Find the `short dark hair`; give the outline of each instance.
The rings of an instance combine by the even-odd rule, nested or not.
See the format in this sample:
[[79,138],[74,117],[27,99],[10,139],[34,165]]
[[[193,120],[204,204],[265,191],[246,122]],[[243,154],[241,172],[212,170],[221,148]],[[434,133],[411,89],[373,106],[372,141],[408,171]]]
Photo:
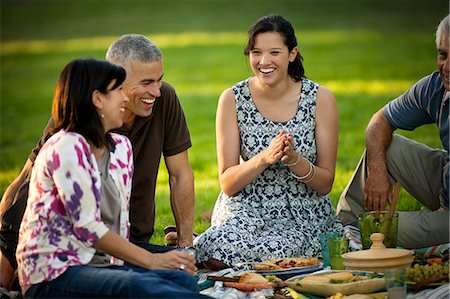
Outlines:
[[[126,75],[124,68],[105,61],[91,58],[73,60],[65,66],[60,75],[57,82],[53,99],[52,112],[55,123],[55,132],[61,129],[68,131],[73,131],[82,135],[97,147],[99,147],[111,145],[111,140],[108,134],[105,134],[103,125],[99,115],[92,101],[92,94],[96,90],[104,94],[119,87],[125,79]],[[114,79],[115,81],[114,86],[108,91],[108,87]]]
[[147,63],[149,63],[162,60],[163,56],[160,49],[154,44],[151,40],[144,36],[139,34],[126,34],[121,37],[111,44],[106,54],[106,60],[110,62],[120,66],[127,67],[131,62],[136,61]]
[[[244,54],[247,56],[249,55],[250,51],[254,49],[256,36],[261,33],[270,32],[276,32],[280,34],[283,38],[285,44],[288,48],[289,52],[297,46],[297,39],[295,35],[295,32],[290,22],[283,18],[282,16],[278,15],[270,14],[272,15],[265,16],[259,19],[251,28],[248,32],[248,39],[246,47],[244,50]],[[288,69],[288,73],[290,77],[294,79],[294,81],[299,81],[303,78],[305,78],[305,71],[303,65],[303,58],[298,52],[294,62],[289,62]]]

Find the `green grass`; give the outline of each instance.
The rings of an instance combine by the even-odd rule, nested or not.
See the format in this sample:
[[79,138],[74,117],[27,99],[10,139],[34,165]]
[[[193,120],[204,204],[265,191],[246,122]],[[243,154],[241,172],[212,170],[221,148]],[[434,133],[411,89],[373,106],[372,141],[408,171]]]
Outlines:
[[[197,203],[195,231],[201,232],[209,226],[208,217],[220,190],[217,178],[214,123],[217,100],[222,90],[251,75],[242,51],[246,41],[246,32],[258,17],[271,13],[279,13],[289,19],[295,27],[301,52],[304,58],[307,76],[332,90],[337,98],[340,121],[340,139],[335,183],[330,195],[334,205],[349,179],[364,147],[364,132],[371,115],[391,99],[397,96],[420,78],[436,69],[436,53],[434,39],[435,26],[448,10],[448,1],[428,0],[425,7],[423,0],[277,0],[180,0],[125,1],[113,0],[41,1],[2,0],[1,4],[0,103],[0,190],[1,194],[19,172],[31,149],[39,138],[49,116],[54,85],[61,69],[72,59],[86,56],[103,58],[109,44],[124,33],[140,33],[149,37],[160,46],[164,54],[165,80],[176,87],[187,116],[193,143],[189,156],[194,171]],[[158,180],[156,234],[152,241],[161,244],[163,226],[174,223],[170,208],[166,171],[162,165]],[[412,132],[400,132],[435,147],[442,147],[435,126],[428,126]],[[415,210],[421,207],[402,191],[398,209]]]

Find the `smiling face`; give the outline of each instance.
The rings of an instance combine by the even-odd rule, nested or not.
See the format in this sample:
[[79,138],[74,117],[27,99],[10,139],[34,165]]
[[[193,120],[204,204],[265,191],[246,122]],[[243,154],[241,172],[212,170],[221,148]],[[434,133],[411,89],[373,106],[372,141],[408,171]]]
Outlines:
[[163,65],[162,60],[160,60],[147,63],[137,61],[133,61],[125,67],[127,74],[126,79],[123,84],[124,91],[130,100],[127,104],[125,120],[125,124],[131,126],[134,122],[136,116],[147,117],[151,115],[153,110],[153,107],[157,98],[161,95],[160,89],[162,84],[163,70]]
[[298,51],[295,47],[291,52],[286,45],[282,37],[278,32],[265,32],[258,34],[255,38],[255,43],[253,49],[250,50],[249,57],[251,68],[257,79],[262,83],[267,85],[271,85],[281,80],[283,80],[289,77],[288,72],[288,64],[294,60]]
[[437,65],[439,70],[440,76],[446,90],[450,92],[449,75],[450,62],[449,53],[450,51],[449,38],[446,34],[442,34],[442,36],[440,40],[438,48]]
[[101,114],[104,116],[101,118],[105,132],[115,128],[120,128],[123,124],[125,113],[125,107],[129,100],[125,94],[122,85],[116,88],[111,90],[115,83],[114,79],[107,87],[108,92],[105,94],[98,92],[98,96],[102,98],[102,105]]

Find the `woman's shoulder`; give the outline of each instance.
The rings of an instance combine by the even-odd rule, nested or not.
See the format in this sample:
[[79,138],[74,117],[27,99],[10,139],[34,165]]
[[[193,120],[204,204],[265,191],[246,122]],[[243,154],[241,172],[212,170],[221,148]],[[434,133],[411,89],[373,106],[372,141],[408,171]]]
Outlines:
[[74,132],[69,132],[62,129],[61,129],[50,137],[47,141],[46,144],[47,146],[60,147],[67,147],[77,145],[88,145],[86,138],[82,135],[78,133]]
[[321,85],[318,83],[312,80],[305,77],[304,79],[303,77],[302,81],[303,89],[318,89]]
[[307,78],[304,78],[302,81],[303,86],[303,90],[312,91],[317,91],[317,100],[319,100],[323,98],[328,99],[334,99],[334,95],[333,92],[326,87],[314,81]]
[[115,133],[111,132],[110,135],[114,142],[116,146],[123,146],[132,148],[131,147],[131,142],[127,136],[117,133]]
[[233,90],[237,90],[248,89],[249,85],[249,82],[251,78],[252,77],[245,79],[236,83],[230,88],[229,89]]

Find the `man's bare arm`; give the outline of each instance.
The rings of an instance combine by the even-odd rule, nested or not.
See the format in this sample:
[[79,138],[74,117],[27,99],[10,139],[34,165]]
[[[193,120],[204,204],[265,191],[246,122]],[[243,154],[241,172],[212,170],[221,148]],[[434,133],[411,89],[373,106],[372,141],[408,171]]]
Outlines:
[[186,150],[184,152],[171,156],[165,158],[166,165],[169,173],[169,181],[171,193],[170,197],[173,214],[176,222],[178,243],[179,246],[192,246],[193,242],[193,229],[194,225],[195,203],[194,178],[193,172],[188,160],[188,154]]
[[392,136],[394,129],[387,119],[384,114],[383,109],[381,109],[373,115],[366,130],[366,143],[367,155],[368,175],[364,191],[364,201],[367,209],[372,210],[386,210],[387,203],[391,196],[391,186],[386,164],[386,152],[392,140]]

